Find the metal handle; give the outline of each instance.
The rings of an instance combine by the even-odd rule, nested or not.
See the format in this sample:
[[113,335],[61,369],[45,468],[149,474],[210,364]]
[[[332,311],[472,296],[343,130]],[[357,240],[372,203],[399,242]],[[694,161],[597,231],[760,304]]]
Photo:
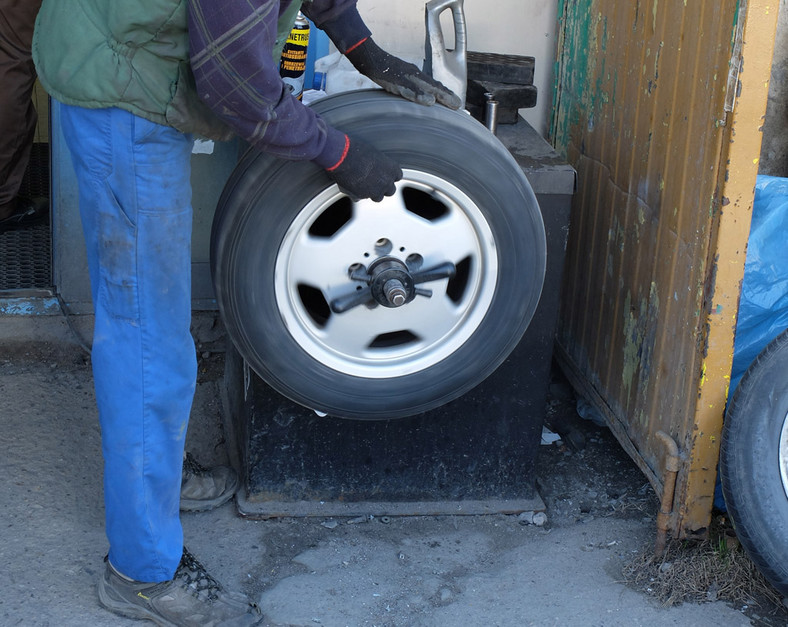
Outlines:
[[[466,59],[467,45],[467,38],[463,5],[463,0],[430,0],[425,6],[426,37],[424,71],[443,84],[460,98],[464,108],[466,98],[467,82],[467,63]],[[452,10],[455,45],[454,50],[447,50],[444,37],[439,18],[442,12],[448,9]]]

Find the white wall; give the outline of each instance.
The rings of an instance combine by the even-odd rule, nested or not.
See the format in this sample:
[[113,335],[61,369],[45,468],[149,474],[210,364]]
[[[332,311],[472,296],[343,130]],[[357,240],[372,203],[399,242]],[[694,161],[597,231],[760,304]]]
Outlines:
[[788,177],[788,0],[780,0],[777,29],[775,39],[775,47],[771,72],[766,113],[763,129],[763,135],[759,166],[759,173],[773,176]]
[[[537,107],[523,111],[526,118],[537,130],[546,135],[553,99],[553,72],[555,57],[557,3],[543,0],[465,0],[464,7],[469,50],[532,56],[536,58],[534,83],[538,90]],[[425,33],[424,20],[425,0],[358,0],[359,11],[372,31],[375,39],[384,49],[413,57],[423,58]],[[444,33],[452,32],[449,12],[443,14],[442,24]],[[451,46],[451,39],[447,39],[447,45]]]

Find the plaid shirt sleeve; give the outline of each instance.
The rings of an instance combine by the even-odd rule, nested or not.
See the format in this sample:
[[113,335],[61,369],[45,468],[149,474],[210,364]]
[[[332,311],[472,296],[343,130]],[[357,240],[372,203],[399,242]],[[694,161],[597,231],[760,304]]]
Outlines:
[[[330,167],[340,159],[345,146],[345,136],[292,96],[280,78],[278,66],[272,58],[279,16],[289,3],[276,0],[189,0],[189,36],[191,64],[200,98],[241,137],[260,150],[286,159],[315,161],[321,167]],[[352,17],[347,26],[355,30],[355,0],[316,0],[316,16],[323,21],[342,23],[343,14],[348,13]]]
[[370,36],[370,32],[357,11],[356,0],[306,0],[302,7],[303,13],[315,23],[317,27],[325,31],[340,52],[344,53],[351,49]]

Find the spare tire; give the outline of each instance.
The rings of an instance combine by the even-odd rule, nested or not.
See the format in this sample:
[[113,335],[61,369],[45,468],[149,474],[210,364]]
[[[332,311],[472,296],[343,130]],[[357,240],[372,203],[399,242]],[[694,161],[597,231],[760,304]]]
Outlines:
[[369,142],[399,162],[405,172],[395,195],[377,203],[367,200],[355,202],[339,191],[323,170],[308,162],[283,161],[250,149],[226,183],[214,220],[211,245],[212,274],[219,308],[230,337],[246,361],[261,378],[289,399],[326,414],[357,419],[397,418],[424,412],[454,399],[482,381],[499,366],[519,341],[537,308],[544,278],[546,259],[545,232],[537,201],[525,175],[504,146],[483,126],[466,114],[439,106],[426,107],[375,90],[340,94],[317,102],[313,107],[333,126]]
[[725,503],[740,542],[752,560],[772,585],[784,595],[788,595],[788,329],[769,344],[752,363],[742,378],[726,413],[720,456],[720,472]]

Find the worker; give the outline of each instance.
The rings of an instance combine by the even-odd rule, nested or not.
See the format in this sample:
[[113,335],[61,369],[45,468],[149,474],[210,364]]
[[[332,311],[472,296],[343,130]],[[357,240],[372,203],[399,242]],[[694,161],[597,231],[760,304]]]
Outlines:
[[61,127],[75,167],[94,307],[93,375],[101,425],[108,553],[98,589],[100,603],[116,613],[168,625],[247,625],[261,622],[261,611],[244,596],[225,590],[184,547],[178,508],[184,439],[195,386],[195,348],[190,334],[191,196],[189,167],[194,136],[224,140],[236,134],[258,149],[286,159],[311,161],[351,197],[378,200],[394,193],[402,173],[399,164],[375,148],[332,127],[292,96],[278,75],[278,55],[300,7],[361,72],[388,90],[428,106],[436,101],[457,109],[459,99],[416,67],[386,53],[373,42],[353,0],[276,0],[145,0],[117,3],[100,0],[44,0],[36,24],[32,53],[41,82],[60,105]]
[[10,230],[29,226],[41,221],[48,214],[48,198],[19,197],[19,193],[30,159],[37,122],[37,113],[31,98],[36,76],[31,54],[34,22],[41,0],[10,0],[0,4],[0,83],[3,87],[0,91],[0,233]]

